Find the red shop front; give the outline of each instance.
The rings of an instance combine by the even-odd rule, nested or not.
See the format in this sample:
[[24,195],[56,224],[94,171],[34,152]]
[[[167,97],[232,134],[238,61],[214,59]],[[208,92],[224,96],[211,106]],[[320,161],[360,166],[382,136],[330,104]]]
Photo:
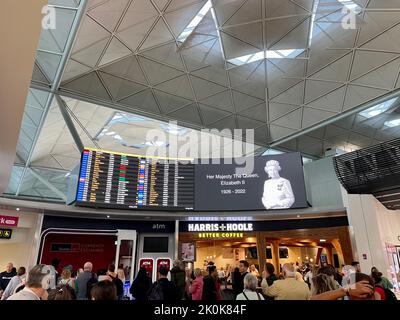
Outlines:
[[117,236],[114,234],[75,234],[51,233],[46,235],[42,251],[41,259],[41,263],[50,264],[55,260],[59,260],[57,271],[60,272],[65,266],[72,265],[74,271],[80,268],[83,268],[84,263],[88,261],[93,262],[93,271],[97,271],[103,269],[107,269],[108,265],[115,262]]

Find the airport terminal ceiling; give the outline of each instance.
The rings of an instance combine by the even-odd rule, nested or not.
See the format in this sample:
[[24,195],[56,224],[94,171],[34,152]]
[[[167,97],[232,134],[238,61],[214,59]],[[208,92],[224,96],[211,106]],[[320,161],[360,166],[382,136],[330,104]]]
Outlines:
[[[69,172],[79,164],[80,155],[77,140],[87,147],[102,148],[123,152],[145,153],[148,147],[168,148],[168,141],[152,141],[147,139],[148,130],[161,128],[167,132],[185,136],[204,128],[229,129],[254,129],[255,141],[251,148],[238,154],[263,154],[266,150],[299,151],[309,158],[322,158],[326,149],[335,148],[351,151],[400,136],[400,122],[398,92],[400,85],[400,44],[397,37],[400,26],[400,1],[388,0],[236,0],[205,1],[181,0],[49,0],[50,7],[56,9],[56,29],[42,30],[19,139],[16,158],[6,196],[64,202],[67,195]],[[355,10],[355,28],[343,29],[341,23],[348,13],[342,8]],[[168,120],[178,120],[178,126],[170,128]],[[56,95],[66,103],[60,107]],[[221,150],[209,150],[208,157]]]

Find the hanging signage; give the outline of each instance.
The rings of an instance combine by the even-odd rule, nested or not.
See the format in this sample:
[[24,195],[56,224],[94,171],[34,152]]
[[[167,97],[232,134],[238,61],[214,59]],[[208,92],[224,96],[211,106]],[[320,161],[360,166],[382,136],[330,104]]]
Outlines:
[[12,231],[11,229],[0,229],[0,239],[11,239]]
[[140,268],[144,268],[147,271],[148,275],[152,280],[153,282],[153,276],[154,260],[151,258],[141,258],[139,262],[139,266]]
[[250,232],[254,231],[253,228],[253,223],[232,223],[228,222],[230,223],[188,223],[187,226],[187,232],[228,232],[226,233],[233,232]]
[[6,216],[0,215],[0,226],[15,227],[17,227],[19,219],[19,217],[10,216]]

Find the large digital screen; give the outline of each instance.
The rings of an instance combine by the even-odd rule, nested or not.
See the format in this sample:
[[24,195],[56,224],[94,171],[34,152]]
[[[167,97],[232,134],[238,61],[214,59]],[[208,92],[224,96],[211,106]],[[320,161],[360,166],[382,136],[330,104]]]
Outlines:
[[[195,209],[200,211],[245,210],[273,210],[280,209],[301,208],[308,207],[307,202],[302,164],[302,158],[300,153],[288,153],[270,156],[260,156],[249,159],[238,159],[230,164],[197,164],[195,167],[195,188],[196,192],[195,199]],[[237,165],[236,163],[246,163],[250,164],[253,159],[253,165]],[[238,171],[237,168],[242,168],[242,171]]]
[[148,209],[193,210],[194,204],[194,164],[187,161],[183,162],[177,159],[171,159],[149,158],[119,153],[114,153],[93,149],[85,149],[82,154],[81,164],[76,201],[77,205],[100,207],[119,208]]
[[82,154],[81,164],[76,201],[77,205],[97,207],[116,208],[161,210],[216,211],[235,211],[272,210],[308,207],[306,195],[302,163],[301,153],[291,153],[269,156],[261,156],[250,158],[231,159],[230,163],[225,159],[220,159],[220,163],[214,164],[197,163],[183,159],[173,159],[155,158],[110,152],[94,149],[85,149]]

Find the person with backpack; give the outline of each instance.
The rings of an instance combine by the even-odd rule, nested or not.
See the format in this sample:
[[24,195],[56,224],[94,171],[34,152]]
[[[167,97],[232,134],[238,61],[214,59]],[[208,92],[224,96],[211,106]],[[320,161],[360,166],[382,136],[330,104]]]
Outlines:
[[174,265],[170,272],[171,278],[171,280],[177,288],[179,293],[180,299],[181,301],[184,297],[186,286],[186,274],[183,268],[182,263],[180,260],[174,260]]
[[244,287],[243,292],[238,295],[237,294],[236,300],[265,300],[263,296],[260,293],[256,292],[256,288],[258,283],[258,279],[255,275],[251,273],[247,273],[244,278]]
[[385,277],[382,274],[375,266],[371,270],[371,277],[374,281],[375,283],[375,287],[376,291],[381,294],[382,300],[397,300],[396,296],[391,289],[393,289],[393,286],[391,282]]
[[386,289],[393,289],[393,284],[385,277],[382,274],[376,267],[373,267],[371,270],[371,276],[374,280],[376,285],[379,285]]
[[161,267],[158,272],[159,277],[157,281],[153,283],[153,284],[149,290],[148,295],[148,300],[161,300],[167,302],[175,302],[181,300],[180,293],[177,288],[173,282],[168,280],[168,275],[169,271],[166,267]]
[[61,277],[59,277],[58,285],[60,286],[63,285],[67,285],[71,287],[72,288],[74,288],[74,280],[72,279],[71,272],[68,268],[63,268],[61,275]]
[[97,283],[97,279],[96,274],[92,273],[93,265],[91,262],[86,262],[84,265],[83,272],[79,274],[75,282],[75,289],[78,301],[79,300],[89,300],[91,299],[90,295],[90,291],[92,287],[93,286]]

